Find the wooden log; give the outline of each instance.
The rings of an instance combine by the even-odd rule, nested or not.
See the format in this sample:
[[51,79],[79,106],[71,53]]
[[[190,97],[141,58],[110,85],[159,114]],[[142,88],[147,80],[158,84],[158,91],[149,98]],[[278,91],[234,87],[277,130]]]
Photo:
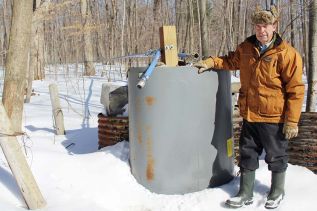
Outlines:
[[58,95],[58,89],[56,84],[50,84],[49,86],[50,96],[52,107],[52,111],[53,113],[56,130],[56,134],[59,135],[65,135],[64,121],[63,114],[60,103]]
[[19,188],[22,194],[29,209],[38,209],[42,208],[46,205],[46,201],[44,199],[36,182],[30,169],[23,153],[20,145],[17,140],[11,126],[11,122],[7,115],[7,114],[1,101],[0,102],[0,144],[7,161]]

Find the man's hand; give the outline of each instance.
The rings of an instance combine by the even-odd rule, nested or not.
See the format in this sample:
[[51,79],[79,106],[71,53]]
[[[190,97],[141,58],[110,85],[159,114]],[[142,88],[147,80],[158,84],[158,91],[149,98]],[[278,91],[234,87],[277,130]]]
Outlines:
[[208,70],[207,64],[202,60],[198,61],[198,62],[193,64],[194,67],[198,68],[198,74],[200,74],[206,71],[207,70]]
[[283,131],[284,135],[285,133],[285,138],[289,140],[290,139],[296,137],[298,134],[298,127],[296,123],[292,123],[286,122],[284,124]]
[[208,58],[208,59],[198,61],[198,62],[193,64],[193,66],[198,68],[198,74],[200,74],[206,71],[210,71],[211,70],[209,69],[214,67],[214,62],[212,58]]

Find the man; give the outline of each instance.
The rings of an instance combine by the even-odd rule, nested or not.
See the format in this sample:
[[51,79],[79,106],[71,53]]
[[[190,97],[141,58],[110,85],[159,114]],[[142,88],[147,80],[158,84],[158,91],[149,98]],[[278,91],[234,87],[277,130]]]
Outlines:
[[240,181],[240,190],[236,196],[226,201],[226,205],[233,208],[236,208],[253,203],[253,191],[255,176],[255,170],[259,167],[258,158],[264,149],[266,151],[265,160],[268,165],[268,169],[272,172],[271,184],[271,188],[265,204],[265,208],[272,209],[278,207],[284,196],[285,173],[287,168],[288,157],[286,152],[288,144],[288,140],[297,136],[298,130],[298,122],[300,117],[304,94],[304,86],[302,80],[302,61],[301,57],[297,51],[287,43],[275,32],[278,19],[278,13],[273,5],[269,11],[258,9],[252,14],[252,21],[254,25],[255,35],[249,37],[242,43],[237,48],[235,52],[230,52],[229,55],[220,57],[210,57],[193,65],[198,68],[198,73],[201,73],[211,68],[216,69],[234,70],[239,69],[241,85],[238,102],[240,114],[243,118],[243,124],[241,133],[241,137],[239,141],[240,159],[239,165],[241,174]]

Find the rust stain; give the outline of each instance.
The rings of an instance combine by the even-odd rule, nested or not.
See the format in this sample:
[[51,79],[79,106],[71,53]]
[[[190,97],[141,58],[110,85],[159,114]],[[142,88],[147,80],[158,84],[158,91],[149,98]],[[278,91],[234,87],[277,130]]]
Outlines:
[[147,96],[146,98],[145,96],[145,101],[148,106],[152,106],[155,102],[155,98],[152,96]]
[[154,164],[153,151],[152,144],[151,129],[150,127],[146,127],[147,137],[147,161],[146,176],[147,180],[151,181],[152,180],[154,179]]
[[137,135],[138,143],[141,144],[142,142],[142,130],[139,126],[137,130]]
[[147,161],[148,161],[147,165],[146,174],[147,180],[151,180],[150,181],[154,179],[154,162],[153,157],[148,155]]
[[140,97],[137,97],[136,100],[136,106],[135,104],[136,113],[142,112],[141,111],[141,102]]

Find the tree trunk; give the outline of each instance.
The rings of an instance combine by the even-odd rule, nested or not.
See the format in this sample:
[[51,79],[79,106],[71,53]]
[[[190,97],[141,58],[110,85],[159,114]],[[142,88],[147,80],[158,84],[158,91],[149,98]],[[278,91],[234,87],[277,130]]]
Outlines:
[[295,46],[295,29],[296,31],[295,22],[296,12],[294,6],[295,8],[294,1],[295,0],[290,0],[290,9],[291,25],[291,44],[294,48]]
[[16,132],[22,132],[22,121],[23,107],[26,77],[26,70],[29,48],[30,50],[31,28],[32,12],[33,0],[23,0],[25,1],[14,0],[13,3],[12,24],[11,28],[9,46],[8,52],[6,60],[5,70],[6,72],[4,81],[3,98],[3,103],[8,115],[11,120],[12,125],[12,129]]
[[302,17],[301,21],[302,33],[302,42],[304,54],[304,62],[305,72],[307,76],[308,74],[307,75],[308,72],[309,62],[308,43],[307,39],[308,41],[307,25],[306,21],[307,15],[306,10],[304,8],[304,0],[301,0],[302,7],[301,8]]
[[153,11],[153,24],[151,38],[152,38],[151,43],[151,48],[154,49],[155,49],[156,39],[154,38],[158,37],[154,35],[157,34],[158,34],[158,30],[159,20],[159,14],[161,14],[161,8],[162,0],[154,0]]
[[47,13],[48,7],[46,9],[46,5],[50,2],[46,0],[44,4],[43,2],[45,1],[41,0],[33,0],[36,1],[36,8],[34,12],[32,23],[32,34],[31,38],[32,38],[31,44],[30,71],[34,71],[34,80],[41,80],[45,78],[44,67],[44,27],[43,20],[44,16],[43,13]]
[[30,103],[30,99],[32,94],[32,85],[34,74],[34,72],[30,70],[30,54],[28,54],[28,60],[26,68],[27,66],[27,81],[26,90],[26,94],[24,102],[26,103]]
[[224,16],[223,17],[223,28],[221,40],[221,44],[218,52],[217,55],[221,55],[225,54],[225,48],[227,40],[227,29],[228,25],[227,22],[228,16],[227,18],[228,12],[228,6],[229,0],[225,0],[224,2],[223,9]]
[[194,31],[194,7],[193,9],[194,5],[193,0],[190,0],[190,11],[189,9],[190,15],[190,29],[189,44],[189,52],[192,52],[194,47],[194,34],[193,29]]
[[91,33],[89,28],[91,24],[91,10],[89,4],[89,0],[81,0],[80,3],[82,19],[83,23],[84,43],[84,64],[85,68],[84,75],[89,76],[95,75],[95,69],[93,61],[93,53],[92,38]]
[[[29,57],[28,70],[27,85],[25,103],[29,103],[30,101],[32,90],[32,85],[33,79],[36,80],[40,80],[44,79],[45,75],[44,74],[44,26],[42,21],[43,15],[36,11],[40,7],[41,3],[41,0],[34,0],[35,6],[33,9],[32,25],[31,34],[31,45]],[[47,6],[44,4],[42,4],[42,6]],[[45,10],[41,10],[42,13]]]
[[138,7],[137,0],[135,0],[134,5],[135,9],[134,20],[134,31],[135,29],[134,36],[134,52],[137,53],[138,51]]
[[200,13],[200,26],[201,32],[200,30],[201,46],[202,51],[201,54],[203,56],[207,56],[211,55],[211,50],[209,46],[208,35],[207,23],[206,14],[206,0],[201,0],[199,1]]
[[[106,59],[105,41],[104,31],[105,30],[100,29],[99,31],[98,29],[97,40],[97,48],[99,48],[100,55],[99,57],[101,62],[104,63]],[[99,25],[103,25],[103,21],[100,15],[100,7],[98,3],[97,6],[97,11],[98,9],[97,16],[97,22]],[[106,29],[109,27],[105,27]],[[75,56],[76,58],[76,53]],[[106,26],[106,23],[105,24]]]
[[306,107],[306,111],[308,112],[312,112],[316,110],[317,96],[317,26],[317,0],[313,0],[311,3],[311,9],[309,15],[310,16],[309,29],[310,33],[309,38],[309,65],[308,84],[307,100]]
[[240,35],[241,30],[240,27],[241,29],[241,25],[242,9],[242,0],[239,0],[238,3],[237,9],[238,15],[237,14],[238,18],[237,29],[235,30],[236,36],[236,41],[235,39],[236,44],[239,44],[241,39],[241,33]]
[[[3,14],[2,18],[3,16],[3,46],[2,46],[5,52],[8,48],[9,38],[9,32],[11,25],[10,27],[10,23],[7,19],[6,21],[6,17],[9,15],[7,14],[9,9],[11,9],[12,8],[8,8],[7,4],[9,3],[6,1],[4,1],[2,5]],[[4,53],[4,58],[6,57]]]
[[[280,1],[279,0],[275,0],[275,4],[278,12],[279,10],[280,12]],[[279,33],[280,29],[280,21],[278,21],[277,24],[276,32]]]
[[242,34],[243,40],[247,35],[248,37],[248,14],[249,0],[246,0],[246,3],[244,12],[243,21]]
[[235,38],[234,33],[234,27],[232,26],[235,26],[234,22],[233,17],[235,17],[234,12],[234,1],[230,0],[228,2],[227,8],[228,10],[227,28],[228,30],[228,38],[227,47],[228,51],[230,51],[234,50],[234,42]]
[[175,0],[175,11],[176,21],[177,39],[177,43],[179,47],[179,51],[183,52],[184,48],[184,42],[181,42],[182,39],[182,41],[184,40],[183,37],[184,33],[182,33],[183,23],[182,25],[183,18],[184,20],[182,13],[182,0]]
[[125,23],[126,11],[125,0],[123,0],[123,11],[122,22],[121,37],[121,56],[124,56],[125,52],[124,51],[124,35]]

